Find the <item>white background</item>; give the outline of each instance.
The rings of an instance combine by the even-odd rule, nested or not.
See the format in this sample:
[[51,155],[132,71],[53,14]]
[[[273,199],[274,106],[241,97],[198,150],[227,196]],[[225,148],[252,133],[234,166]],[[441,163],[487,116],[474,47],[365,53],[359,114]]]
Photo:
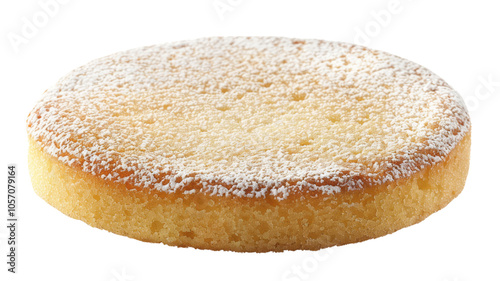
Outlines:
[[[0,49],[1,145],[0,238],[0,280],[96,280],[111,281],[172,280],[425,280],[433,281],[500,280],[500,188],[498,178],[499,169],[500,71],[500,7],[493,1],[389,1],[255,1],[237,0],[171,1],[94,1],[70,0],[44,10],[40,3],[51,2],[47,0],[0,1]],[[178,248],[141,242],[90,227],[79,221],[68,218],[37,197],[32,190],[27,167],[27,139],[25,131],[25,118],[44,90],[69,71],[93,59],[119,51],[140,46],[193,38],[225,35],[269,35],[353,42],[389,52],[422,64],[442,77],[462,95],[468,104],[473,123],[473,142],[470,172],[464,192],[447,207],[419,224],[375,240],[315,252],[303,251],[261,254],[247,254]],[[18,165],[19,226],[18,239],[18,275],[6,274],[6,196],[7,166],[10,162]],[[25,31],[31,23],[36,29]]]

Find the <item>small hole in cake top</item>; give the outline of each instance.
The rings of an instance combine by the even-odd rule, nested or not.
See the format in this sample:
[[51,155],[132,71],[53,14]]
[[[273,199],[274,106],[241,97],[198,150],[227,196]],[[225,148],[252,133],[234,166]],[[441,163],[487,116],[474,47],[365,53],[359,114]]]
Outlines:
[[303,93],[293,93],[291,97],[292,100],[295,101],[302,101],[306,98],[307,94]]
[[327,115],[326,117],[330,122],[335,123],[341,121],[341,119],[340,115],[334,114],[330,115]]
[[305,140],[302,140],[298,143],[302,146],[307,146],[312,144],[310,140],[308,139],[303,139]]

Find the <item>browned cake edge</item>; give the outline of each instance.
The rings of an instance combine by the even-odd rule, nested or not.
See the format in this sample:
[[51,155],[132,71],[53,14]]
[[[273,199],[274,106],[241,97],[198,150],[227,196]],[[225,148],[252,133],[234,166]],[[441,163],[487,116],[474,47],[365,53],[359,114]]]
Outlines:
[[361,241],[382,236],[419,222],[445,206],[462,191],[468,174],[471,137],[470,130],[442,162],[429,166],[407,178],[403,178],[387,184],[332,195],[312,197],[305,195],[278,201],[273,198],[251,198],[211,196],[203,193],[191,194],[172,194],[150,189],[132,189],[126,185],[105,180],[62,163],[56,158],[44,152],[42,147],[29,136],[29,167],[33,187],[36,193],[51,205],[70,217],[81,220],[89,225],[143,241],[158,242],[174,246],[245,252],[259,252],[303,249],[315,250],[327,247]]

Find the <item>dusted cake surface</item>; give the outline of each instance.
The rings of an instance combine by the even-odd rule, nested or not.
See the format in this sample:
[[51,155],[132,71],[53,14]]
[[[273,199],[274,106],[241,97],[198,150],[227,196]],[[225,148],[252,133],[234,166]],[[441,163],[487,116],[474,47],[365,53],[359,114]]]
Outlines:
[[109,181],[171,193],[220,195],[255,198],[274,197],[279,200],[299,195],[325,196],[387,183],[413,175],[428,166],[441,162],[463,138],[470,128],[469,118],[463,102],[455,91],[436,75],[419,65],[390,54],[344,43],[267,37],[228,37],[224,38],[210,38],[145,47],[117,53],[94,61],[73,71],[48,90],[28,117],[28,135],[49,154],[65,164]]

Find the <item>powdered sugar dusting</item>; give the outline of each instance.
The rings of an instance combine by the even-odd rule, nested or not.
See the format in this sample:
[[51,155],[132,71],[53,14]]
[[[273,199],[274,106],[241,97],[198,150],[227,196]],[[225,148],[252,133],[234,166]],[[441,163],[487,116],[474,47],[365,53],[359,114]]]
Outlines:
[[442,161],[469,130],[470,122],[464,103],[456,92],[432,72],[414,63],[386,53],[344,43],[269,37],[228,37],[202,39],[147,47],[126,51],[96,60],[71,72],[47,91],[28,117],[28,134],[48,152],[66,164],[111,181],[126,183],[142,188],[153,188],[170,193],[179,192],[187,194],[201,192],[216,196],[262,197],[271,196],[281,200],[292,194],[326,195],[382,183],[408,176],[428,166]]

